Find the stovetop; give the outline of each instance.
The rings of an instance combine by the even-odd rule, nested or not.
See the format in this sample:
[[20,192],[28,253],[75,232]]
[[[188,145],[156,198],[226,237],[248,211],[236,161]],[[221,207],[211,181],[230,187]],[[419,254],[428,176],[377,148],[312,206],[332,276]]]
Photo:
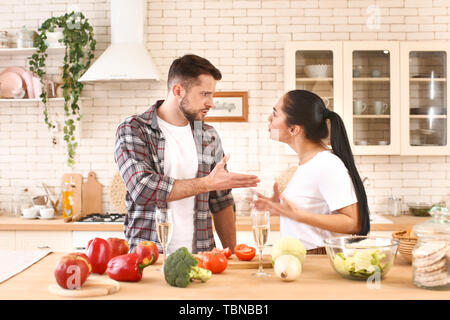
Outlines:
[[95,214],[90,214],[73,223],[98,223],[117,224],[121,224],[124,222],[125,218],[125,214],[117,213],[107,213],[103,214],[93,213]]

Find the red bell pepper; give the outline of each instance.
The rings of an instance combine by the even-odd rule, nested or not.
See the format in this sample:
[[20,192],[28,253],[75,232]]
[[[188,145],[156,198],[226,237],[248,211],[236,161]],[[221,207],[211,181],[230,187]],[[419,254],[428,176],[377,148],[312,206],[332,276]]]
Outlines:
[[110,278],[119,281],[127,281],[136,282],[141,280],[143,273],[143,269],[149,265],[150,265],[153,260],[153,255],[150,264],[146,265],[139,263],[139,256],[135,253],[131,253],[123,255],[117,256],[113,258],[108,262],[107,269],[107,273]]
[[89,241],[87,250],[87,254],[89,258],[89,262],[91,263],[92,267],[92,273],[102,274],[106,271],[107,265],[111,255],[111,247],[108,241],[101,238],[94,238],[93,240]]

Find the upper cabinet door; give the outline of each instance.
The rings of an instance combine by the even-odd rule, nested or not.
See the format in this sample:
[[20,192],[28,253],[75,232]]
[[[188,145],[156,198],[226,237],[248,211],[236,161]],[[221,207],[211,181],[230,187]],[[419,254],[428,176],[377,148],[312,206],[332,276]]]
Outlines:
[[344,43],[343,55],[344,99],[344,119],[350,143],[354,154],[363,155],[388,154],[399,154],[401,130],[399,126],[400,122],[399,65],[399,42],[383,41],[377,41],[365,42],[353,41]]
[[298,89],[306,90],[314,92],[322,98],[327,108],[338,113],[342,116],[343,112],[342,99],[342,42],[332,42],[300,41],[298,42],[287,42],[285,49],[285,91],[287,92],[291,90]]
[[449,103],[449,89],[447,80],[449,76],[448,64],[450,45],[446,42],[401,42],[400,60],[402,72],[401,77],[402,119],[402,154],[417,155],[444,155],[450,153],[449,140],[449,123],[447,110]]

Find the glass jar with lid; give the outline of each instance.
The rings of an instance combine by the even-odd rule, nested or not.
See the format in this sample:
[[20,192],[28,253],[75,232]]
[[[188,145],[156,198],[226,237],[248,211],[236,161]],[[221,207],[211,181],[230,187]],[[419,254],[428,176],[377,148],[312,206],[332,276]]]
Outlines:
[[422,223],[418,224],[413,227],[413,232],[418,237],[418,241],[412,252],[413,282],[416,286],[423,288],[441,290],[450,290],[450,226],[449,213],[447,207],[435,206],[430,211],[432,218]]
[[29,31],[26,27],[27,26],[23,26],[21,30],[17,32],[17,48],[32,48],[33,46],[33,31]]

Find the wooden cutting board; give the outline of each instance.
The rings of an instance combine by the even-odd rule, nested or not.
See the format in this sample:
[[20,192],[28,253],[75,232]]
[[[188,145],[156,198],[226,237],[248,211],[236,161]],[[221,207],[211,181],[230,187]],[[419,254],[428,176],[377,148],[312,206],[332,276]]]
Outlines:
[[113,206],[117,213],[126,213],[127,211],[126,205],[125,201],[126,193],[127,192],[123,181],[119,173],[120,172],[116,172],[113,178],[110,183],[109,189],[110,201],[113,205]]
[[102,213],[102,185],[97,181],[95,172],[90,171],[88,175],[87,182],[82,184],[82,209],[81,213],[83,217],[89,214],[96,213]]
[[[258,269],[259,265],[258,254],[251,260],[249,261],[245,261],[239,260],[233,253],[228,260],[227,270],[228,269]],[[263,268],[273,268],[272,264],[270,260],[271,256],[269,255],[263,255],[262,264]]]
[[82,204],[82,186],[83,178],[81,174],[73,173],[67,173],[62,176],[62,186],[64,186],[65,181],[69,181],[69,183],[72,182],[72,195],[74,203],[72,207],[73,211],[73,219],[80,218],[81,214]]
[[120,286],[119,282],[104,276],[96,276],[91,274],[86,281],[81,287],[80,289],[73,290],[61,288],[58,284],[55,283],[48,286],[48,291],[52,294],[65,297],[80,298],[92,297],[109,295],[119,291],[120,290]]

